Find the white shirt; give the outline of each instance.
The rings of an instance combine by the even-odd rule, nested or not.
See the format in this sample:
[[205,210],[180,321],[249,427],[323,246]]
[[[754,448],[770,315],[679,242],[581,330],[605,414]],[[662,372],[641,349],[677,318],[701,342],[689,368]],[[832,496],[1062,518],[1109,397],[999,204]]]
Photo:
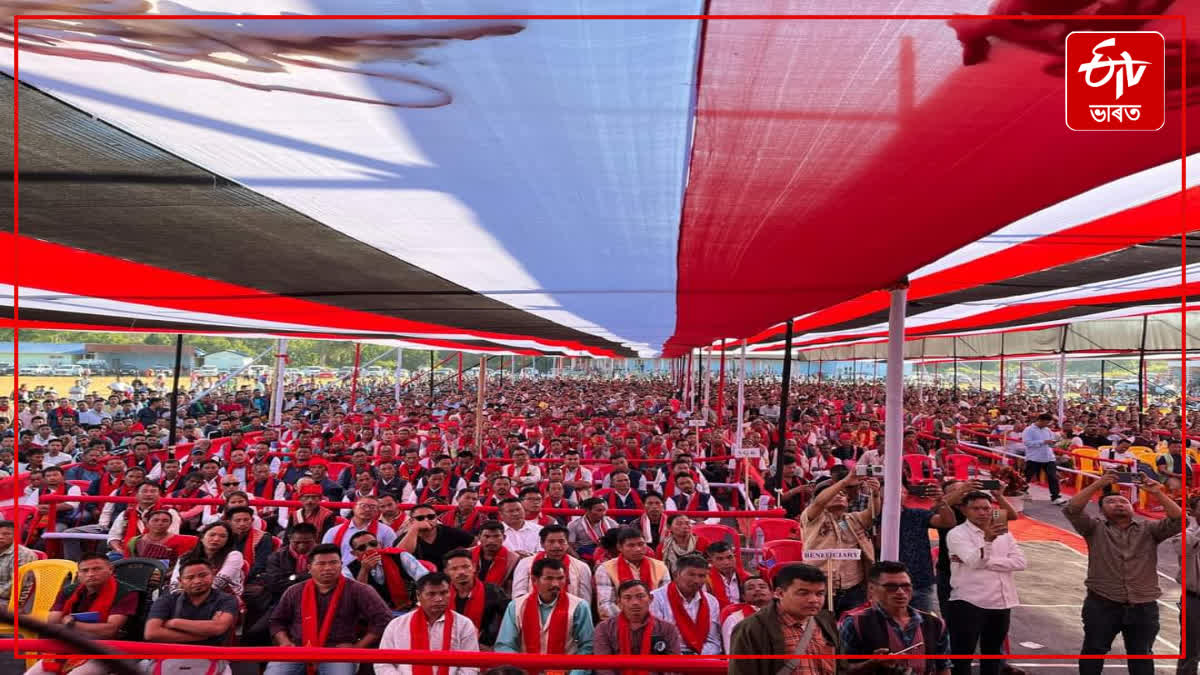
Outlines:
[[1026,560],[1018,544],[1010,533],[1001,534],[993,542],[985,542],[983,530],[968,521],[951,529],[947,535],[947,547],[951,557],[951,600],[962,600],[983,609],[1007,609],[1017,606],[1019,601],[1013,573],[1026,569]]
[[1051,445],[1055,434],[1048,428],[1042,428],[1032,423],[1022,431],[1022,441],[1026,449],[1025,454],[1027,461],[1042,462],[1054,462],[1055,458]]
[[507,464],[501,469],[502,474],[510,478],[515,482],[518,481],[523,484],[536,484],[540,482],[541,478],[541,470],[536,464],[528,463],[523,467],[524,473],[521,478],[515,478],[520,470],[513,464]]
[[[350,546],[350,541],[356,533],[368,529],[367,527],[359,528],[351,518],[347,523],[346,532],[340,544],[344,565],[347,565],[355,559]],[[380,521],[377,526],[376,537],[382,548],[392,547],[397,539],[394,530]],[[341,524],[331,527],[322,538],[322,543],[335,543],[335,537],[341,529]]]
[[[428,625],[428,643],[430,651],[479,651],[478,631],[469,618],[448,609],[442,616]],[[424,611],[419,608],[394,619],[387,625],[380,642],[379,649],[407,650],[412,648],[410,637],[412,620],[415,612]],[[412,675],[413,669],[411,664],[376,663],[374,667],[376,675]],[[452,666],[448,670],[447,675],[477,675],[479,671],[475,668]],[[447,616],[453,621],[450,645],[443,645],[443,633]],[[439,667],[438,672],[443,672]]]
[[754,613],[753,609],[748,611],[744,609],[732,613],[722,622],[721,629],[722,637],[725,648],[725,654],[732,648],[732,634],[737,625],[743,620]]
[[[563,560],[571,565],[568,574],[569,583],[567,587],[567,593],[583,598],[593,598],[593,576],[592,571],[588,564],[568,554]],[[533,559],[533,555],[520,559],[513,571],[511,597],[518,597],[529,593],[532,589],[530,576]]]
[[43,457],[43,467],[57,466],[70,463],[74,461],[71,455],[62,451],[57,455],[53,455],[47,452]]
[[[708,603],[708,609],[710,626],[701,654],[706,655],[713,655],[722,654],[721,629],[719,621],[720,609],[715,598],[702,589],[690,600],[683,598],[683,606],[689,617],[694,620],[699,612],[701,600]],[[672,584],[667,584],[651,592],[650,612],[657,619],[678,625],[674,619],[667,593],[672,589]],[[694,654],[686,642],[681,642],[682,654]]]
[[534,554],[543,551],[540,540],[540,532],[542,528],[534,521],[525,521],[521,528],[515,529],[506,523],[503,524],[505,534],[504,539],[504,546],[515,553],[523,555]]
[[106,413],[92,409],[88,409],[81,412],[79,416],[79,425],[92,426],[100,425],[104,419],[111,419],[111,416]]

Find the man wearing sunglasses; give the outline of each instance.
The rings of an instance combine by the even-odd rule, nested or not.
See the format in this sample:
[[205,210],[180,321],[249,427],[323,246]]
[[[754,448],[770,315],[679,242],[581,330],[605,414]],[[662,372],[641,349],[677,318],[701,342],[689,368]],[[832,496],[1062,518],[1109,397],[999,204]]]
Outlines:
[[410,509],[410,518],[403,523],[397,547],[414,555],[417,559],[433,563],[442,572],[443,556],[454,549],[471,547],[474,539],[472,535],[460,529],[439,523],[436,510],[428,504],[419,504]]
[[930,655],[948,656],[950,652],[949,636],[943,621],[935,615],[914,608],[910,604],[913,594],[913,584],[905,564],[893,561],[882,561],[874,564],[869,571],[868,580],[870,603],[846,614],[840,623],[839,629],[842,653],[853,655],[903,653],[904,657],[886,661],[873,661],[874,667],[902,671],[930,675],[949,675],[951,662],[946,658],[924,659],[919,657]]
[[344,568],[343,575],[374,588],[393,611],[406,611],[412,607],[416,599],[415,586],[417,580],[430,572],[410,553],[401,549],[381,547],[379,539],[368,531],[361,531],[351,537],[350,545],[355,559]]

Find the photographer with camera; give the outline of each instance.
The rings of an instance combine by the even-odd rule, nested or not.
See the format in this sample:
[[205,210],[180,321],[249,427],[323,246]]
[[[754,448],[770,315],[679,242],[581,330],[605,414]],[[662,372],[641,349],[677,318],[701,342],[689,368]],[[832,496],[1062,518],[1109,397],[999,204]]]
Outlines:
[[[880,506],[879,482],[873,478],[863,478],[852,473],[835,482],[829,479],[816,487],[812,501],[800,516],[804,536],[804,550],[811,551],[830,549],[861,549],[860,560],[838,560],[829,582],[834,585],[834,615],[838,616],[843,612],[863,604],[866,600],[866,572],[875,561],[875,549],[870,533]],[[867,488],[869,507],[863,511],[848,513],[847,491],[852,487]]]
[[[1180,506],[1169,497],[1161,484],[1144,475],[1137,484],[1162,505],[1165,517],[1155,522],[1135,517],[1133,507],[1128,498],[1109,489],[1118,482],[1119,474],[1110,470],[1077,493],[1064,508],[1064,513],[1075,529],[1088,543],[1087,593],[1082,610],[1084,638],[1081,654],[1108,654],[1116,634],[1122,634],[1126,653],[1131,655],[1150,654],[1160,626],[1157,601],[1161,594],[1157,576],[1157,553],[1159,543],[1181,532],[1183,515]],[[1100,675],[1105,661],[1096,659],[1081,659],[1078,666],[1082,675]],[[1153,660],[1128,660],[1129,671],[1134,675],[1149,675],[1154,672]],[[1097,494],[1101,494],[1099,503],[1100,517],[1084,513],[1088,502]]]

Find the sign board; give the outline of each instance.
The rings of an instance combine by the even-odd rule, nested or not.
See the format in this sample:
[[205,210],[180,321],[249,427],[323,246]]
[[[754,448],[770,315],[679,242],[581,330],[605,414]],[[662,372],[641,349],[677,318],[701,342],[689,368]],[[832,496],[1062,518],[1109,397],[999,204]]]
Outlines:
[[827,549],[823,550],[808,550],[804,551],[804,560],[809,561],[834,560],[857,560],[861,558],[862,551],[859,549]]
[[688,427],[702,427],[706,426],[706,421],[702,419],[693,419],[688,421]]
[[740,448],[736,448],[733,453],[736,458],[745,459],[754,459],[760,457],[760,448],[756,447],[742,447]]

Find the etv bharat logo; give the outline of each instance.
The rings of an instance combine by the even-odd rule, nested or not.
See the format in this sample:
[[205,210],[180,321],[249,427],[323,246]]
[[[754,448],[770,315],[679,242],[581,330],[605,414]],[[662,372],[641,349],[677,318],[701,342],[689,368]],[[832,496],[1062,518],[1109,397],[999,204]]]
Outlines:
[[1158,32],[1072,32],[1066,38],[1066,124],[1071,130],[1084,131],[1157,130],[1163,126],[1165,119],[1165,40]]

